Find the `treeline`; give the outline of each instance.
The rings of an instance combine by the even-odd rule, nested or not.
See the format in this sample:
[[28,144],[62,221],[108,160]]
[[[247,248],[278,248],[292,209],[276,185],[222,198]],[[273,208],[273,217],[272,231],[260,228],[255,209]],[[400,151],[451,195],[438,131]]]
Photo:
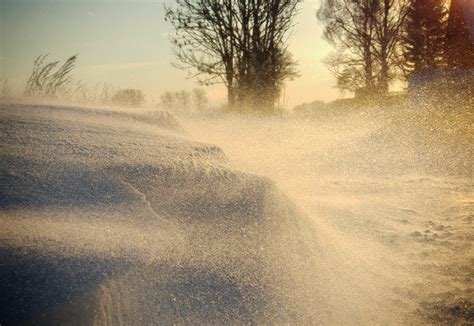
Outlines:
[[[464,3],[464,8],[469,6],[468,0],[427,0],[322,0],[316,17],[324,24],[324,38],[336,48],[334,52],[324,60],[337,81],[338,88],[355,92],[356,97],[370,97],[377,98],[388,93],[391,84],[396,80],[407,80],[412,76],[428,70],[440,69],[447,71],[472,68],[474,60],[473,44],[460,1]],[[286,46],[301,0],[177,0],[175,4],[166,8],[166,19],[175,28],[171,38],[177,62],[177,67],[188,71],[190,77],[196,77],[202,85],[222,83],[227,87],[229,110],[249,110],[263,112],[274,112],[284,82],[297,76],[296,63]]]
[[463,10],[468,6],[467,2],[462,6],[459,0],[452,0],[449,4],[443,0],[323,0],[317,16],[324,25],[324,38],[337,49],[325,61],[331,71],[337,80],[337,87],[343,90],[355,91],[358,97],[372,97],[387,94],[390,83],[398,78],[407,80],[412,76],[428,71],[441,70],[445,72],[474,68],[474,46]]
[[261,112],[273,112],[282,89],[283,81],[297,76],[296,63],[288,51],[286,42],[293,25],[294,18],[297,14],[301,0],[177,0],[174,5],[166,8],[166,20],[170,22],[175,31],[171,38],[174,46],[174,52],[178,60],[177,67],[187,70],[192,77],[197,77],[200,84],[205,85],[222,83],[226,86],[228,94],[228,105],[231,110],[257,110]]
[[[54,61],[47,61],[48,55],[40,55],[34,60],[32,71],[26,83],[24,94],[28,97],[42,98],[92,104],[112,105],[134,107],[144,106],[146,99],[142,91],[138,89],[128,88],[122,89],[114,87],[107,83],[102,83],[98,84],[93,87],[89,87],[80,81],[74,80],[72,73],[76,65],[78,55],[74,55],[68,58],[62,64],[60,60]],[[203,89],[197,88],[190,91],[184,91],[166,92],[160,95],[158,103],[153,104],[165,110],[173,112],[202,112],[208,109],[208,98],[206,93]],[[1,82],[0,97],[7,97],[10,92],[7,80]]]
[[201,112],[205,111],[208,107],[208,99],[207,95],[205,91],[201,89],[195,89],[190,92],[188,91],[166,92],[160,95],[158,106],[163,109],[168,111],[175,112]]

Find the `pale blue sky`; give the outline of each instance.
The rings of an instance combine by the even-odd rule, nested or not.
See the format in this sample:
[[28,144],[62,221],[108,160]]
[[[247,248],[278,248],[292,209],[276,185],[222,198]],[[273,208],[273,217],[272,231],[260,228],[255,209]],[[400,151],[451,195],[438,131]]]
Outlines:
[[[73,76],[92,86],[100,82],[108,82],[118,87],[142,88],[149,98],[156,98],[164,91],[196,88],[195,81],[186,79],[186,73],[170,66],[173,59],[168,38],[170,27],[164,20],[163,1],[148,0],[0,0],[0,69],[1,78],[8,78],[15,89],[22,87],[31,69],[34,58],[43,53],[50,53],[51,59],[62,60],[75,53],[79,53],[78,66]],[[290,41],[290,49],[300,64],[301,77],[286,84],[286,101],[289,107],[316,99],[331,100],[339,96],[339,92],[333,87],[334,81],[321,61],[331,48],[321,39],[322,26],[316,21],[315,12],[320,0],[306,0],[302,5],[296,28]],[[225,90],[222,85],[205,88],[213,102],[225,102]]]

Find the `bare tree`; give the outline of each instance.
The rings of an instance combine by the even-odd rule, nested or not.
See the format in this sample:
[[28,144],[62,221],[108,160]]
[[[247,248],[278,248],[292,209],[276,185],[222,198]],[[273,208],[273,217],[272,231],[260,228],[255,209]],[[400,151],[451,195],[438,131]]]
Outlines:
[[325,24],[324,37],[328,42],[338,48],[337,55],[333,55],[327,59],[327,62],[338,81],[338,87],[349,90],[355,90],[362,87],[370,90],[374,89],[375,83],[375,77],[374,70],[375,62],[373,50],[375,45],[376,24],[375,20],[378,4],[378,0],[362,0],[358,1],[348,0],[323,0],[317,14],[319,20]]
[[296,64],[286,47],[288,32],[292,26],[294,17],[298,12],[298,5],[300,1],[283,0],[263,1],[248,1],[247,6],[241,6],[240,16],[247,17],[246,28],[242,29],[238,39],[242,45],[238,47],[243,55],[239,61],[242,68],[239,75],[240,84],[244,87],[242,92],[243,102],[249,102],[250,107],[255,106],[265,109],[273,110],[275,101],[279,98],[283,82],[287,79],[291,79],[297,76]]
[[382,93],[387,93],[389,89],[389,83],[394,77],[393,70],[398,69],[396,64],[402,41],[403,27],[408,13],[409,5],[409,1],[405,0],[380,0],[378,6],[376,13],[375,26],[375,39],[373,51],[380,66],[380,70],[378,76],[378,86]]
[[337,51],[326,58],[325,62],[337,80],[337,86],[344,90],[359,91],[355,94],[373,95],[386,93],[397,66],[397,60],[400,47],[402,27],[406,17],[407,7],[407,0],[323,0],[317,16],[325,25],[324,36],[327,41],[336,47]]
[[187,0],[177,0],[174,8],[166,7],[166,20],[170,22],[175,31],[171,39],[174,49],[174,54],[178,60],[177,67],[188,71],[190,77],[197,77],[200,84],[207,85],[218,83],[224,83],[228,90],[228,99],[230,107],[234,104],[235,64],[234,60],[235,44],[233,29],[235,12],[230,0],[221,1],[213,0],[201,0],[197,1]]
[[174,47],[175,54],[179,62],[178,67],[189,71],[191,77],[198,77],[198,81],[202,84],[224,83],[228,91],[228,104],[232,108],[247,106],[259,110],[272,109],[278,97],[283,80],[296,76],[295,64],[285,45],[301,0],[199,0],[195,1],[185,0],[176,0],[176,7],[167,7],[166,18],[176,30],[171,39]]
[[[352,91],[367,88],[368,83],[366,73],[368,72],[363,68],[364,60],[361,58],[357,58],[347,53],[342,49],[339,51],[335,51],[329,54],[323,61],[326,65],[331,73],[336,77],[336,87],[343,91],[347,90]],[[372,73],[369,73],[371,80],[372,78]]]

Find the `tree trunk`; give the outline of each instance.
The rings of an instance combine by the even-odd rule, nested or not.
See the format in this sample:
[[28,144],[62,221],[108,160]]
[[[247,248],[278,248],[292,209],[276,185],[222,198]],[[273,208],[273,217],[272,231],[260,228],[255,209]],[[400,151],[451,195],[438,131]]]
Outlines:
[[389,67],[388,48],[390,37],[388,27],[388,20],[390,8],[390,0],[384,0],[383,9],[382,28],[380,50],[380,63],[381,67],[380,76],[380,87],[379,91],[383,94],[387,93],[389,89]]

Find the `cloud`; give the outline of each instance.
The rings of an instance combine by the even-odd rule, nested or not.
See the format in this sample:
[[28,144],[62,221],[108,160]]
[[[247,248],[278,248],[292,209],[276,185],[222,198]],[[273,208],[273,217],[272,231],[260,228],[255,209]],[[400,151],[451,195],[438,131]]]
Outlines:
[[91,17],[95,17],[96,15],[94,12],[90,11],[89,12],[88,10],[87,15]]

